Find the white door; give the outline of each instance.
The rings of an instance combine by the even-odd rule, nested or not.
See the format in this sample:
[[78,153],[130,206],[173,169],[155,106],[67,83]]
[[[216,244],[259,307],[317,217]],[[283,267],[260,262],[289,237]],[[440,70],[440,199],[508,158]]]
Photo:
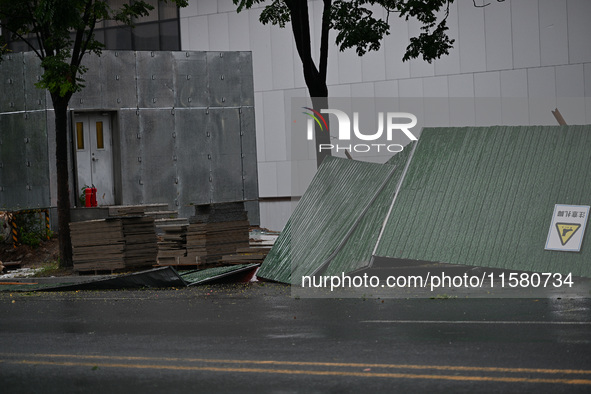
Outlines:
[[[77,167],[77,176],[79,189],[81,189],[86,186],[94,186],[97,190],[97,203],[99,206],[104,205],[114,205],[112,137],[110,117],[108,114],[90,113],[74,114],[74,138],[76,151]],[[78,189],[78,196],[84,191]]]

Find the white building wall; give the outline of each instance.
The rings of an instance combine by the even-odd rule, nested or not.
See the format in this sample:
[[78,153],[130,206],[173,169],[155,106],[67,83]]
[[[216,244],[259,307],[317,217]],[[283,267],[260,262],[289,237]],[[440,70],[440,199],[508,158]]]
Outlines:
[[[401,61],[410,36],[417,34],[419,27],[415,21],[407,23],[392,16],[391,34],[385,38],[381,50],[360,58],[351,50],[341,52],[332,44],[329,54],[329,94],[333,97],[423,97],[458,98],[462,100],[450,100],[447,108],[426,105],[419,110],[427,126],[499,125],[555,125],[556,121],[550,111],[557,106],[569,124],[591,124],[591,0],[511,0],[495,2],[484,8],[475,8],[472,0],[457,0],[451,7],[448,22],[450,34],[456,41],[450,55],[430,64],[421,60]],[[299,170],[292,168],[289,134],[290,126],[290,98],[307,96],[300,62],[289,27],[264,26],[258,20],[262,7],[236,13],[232,0],[190,0],[188,8],[181,9],[181,37],[183,50],[247,50],[253,52],[253,62],[262,226],[280,231],[289,216],[293,204],[287,198],[292,196],[291,182]],[[310,1],[310,12],[314,53],[318,53],[321,1]]]

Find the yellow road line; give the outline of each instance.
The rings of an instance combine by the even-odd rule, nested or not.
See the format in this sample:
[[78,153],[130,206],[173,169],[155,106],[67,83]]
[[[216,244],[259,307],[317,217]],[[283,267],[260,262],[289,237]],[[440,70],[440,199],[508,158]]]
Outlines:
[[298,370],[280,369],[248,368],[209,367],[187,366],[156,365],[134,364],[102,363],[97,364],[86,362],[81,363],[67,362],[16,360],[0,360],[0,363],[5,363],[21,365],[35,365],[68,366],[74,367],[78,366],[107,368],[149,369],[162,370],[228,372],[280,374],[296,375],[326,376],[387,378],[404,379],[420,379],[462,381],[495,382],[518,383],[540,383],[563,384],[591,385],[591,380],[587,379],[552,379],[508,377],[470,376],[437,375],[419,374],[393,373],[357,372],[333,371]]
[[591,374],[591,370],[555,369],[519,368],[495,367],[482,367],[439,365],[392,364],[362,363],[311,362],[303,361],[256,360],[218,359],[192,358],[147,357],[137,356],[118,356],[96,355],[51,354],[8,354],[0,353],[0,357],[25,357],[58,358],[85,359],[132,361],[155,361],[176,362],[199,363],[244,364],[282,366],[280,365],[301,366],[340,367],[361,368],[407,369],[420,370],[429,370],[485,372],[525,373],[546,374],[570,374],[587,375]]
[[525,373],[544,374],[566,374],[587,375],[591,375],[591,370],[532,368],[481,367],[442,365],[391,364],[359,363],[347,363],[304,361],[257,360],[214,359],[200,358],[158,357],[126,356],[90,355],[68,354],[36,354],[0,353],[0,357],[4,357],[19,358],[23,357],[50,358],[61,358],[95,360],[143,361],[170,362],[198,363],[219,364],[245,364],[275,366],[298,366],[321,367],[362,368],[403,369],[447,371],[484,372]]

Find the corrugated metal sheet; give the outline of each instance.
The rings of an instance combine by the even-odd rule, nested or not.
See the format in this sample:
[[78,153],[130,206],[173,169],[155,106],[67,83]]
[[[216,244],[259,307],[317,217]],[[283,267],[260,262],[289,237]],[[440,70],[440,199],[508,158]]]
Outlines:
[[222,278],[226,278],[238,274],[242,274],[250,270],[254,271],[258,265],[256,262],[251,264],[243,264],[228,266],[217,267],[186,272],[182,272],[180,275],[185,282],[190,286],[208,283]]
[[591,126],[529,127],[443,128],[424,129],[376,253],[378,256],[542,272],[557,272],[582,276],[591,276],[591,249],[589,230],[585,235],[581,252],[577,253],[544,250],[546,240],[555,204],[591,205]]
[[[375,219],[384,216],[384,210],[388,209],[392,191],[392,184],[397,184],[397,176],[400,172],[400,163],[378,164],[328,157],[321,166],[265,261],[257,273],[258,277],[270,280],[295,284],[300,283],[302,276],[318,273],[328,267],[327,272],[350,270],[366,266],[374,246],[379,226],[384,221]],[[400,154],[398,161],[402,162],[405,156]],[[384,199],[389,202],[384,205]]]

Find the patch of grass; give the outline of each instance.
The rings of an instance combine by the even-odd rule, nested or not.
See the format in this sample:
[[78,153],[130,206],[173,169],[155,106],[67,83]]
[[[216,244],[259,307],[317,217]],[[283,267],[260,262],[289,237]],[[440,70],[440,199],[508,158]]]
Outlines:
[[39,271],[34,274],[33,277],[43,277],[52,276],[62,271],[62,268],[59,267],[59,263],[57,260],[53,260],[45,263],[44,264]]

